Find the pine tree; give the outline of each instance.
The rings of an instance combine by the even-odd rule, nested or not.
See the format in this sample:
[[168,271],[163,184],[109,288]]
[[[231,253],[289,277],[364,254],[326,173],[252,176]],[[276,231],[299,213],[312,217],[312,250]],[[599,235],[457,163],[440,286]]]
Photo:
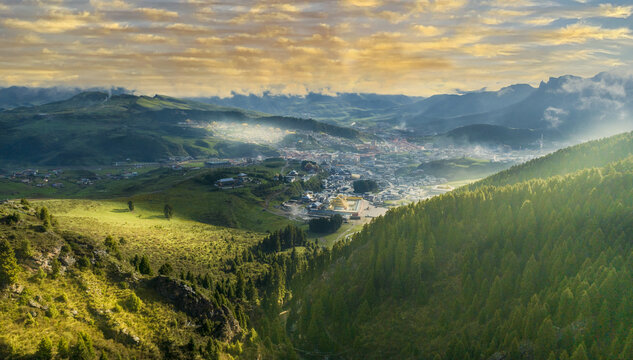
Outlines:
[[70,352],[70,358],[73,360],[90,360],[94,358],[95,352],[93,347],[92,340],[85,332],[79,332],[77,340]]
[[43,337],[39,343],[34,357],[39,360],[49,360],[53,359],[53,345],[49,337]]
[[173,208],[170,204],[166,204],[164,207],[164,215],[166,219],[170,220],[173,216]]
[[140,260],[138,267],[138,271],[142,274],[147,275],[153,275],[153,273],[150,265],[149,260],[146,255],[143,255],[141,259]]
[[172,266],[168,263],[164,263],[159,269],[159,274],[165,276],[170,276],[173,271],[173,270]]
[[0,289],[4,288],[12,284],[17,280],[17,276],[20,270],[20,268],[17,263],[14,252],[9,242],[5,239],[0,239]]
[[581,343],[576,349],[573,353],[571,357],[571,360],[589,360],[587,355],[586,350],[584,343]]

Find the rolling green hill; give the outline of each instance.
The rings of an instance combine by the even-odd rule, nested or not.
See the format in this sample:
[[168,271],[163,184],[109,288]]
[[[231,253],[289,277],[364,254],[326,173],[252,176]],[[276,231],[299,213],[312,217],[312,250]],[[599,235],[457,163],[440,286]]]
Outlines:
[[[260,237],[241,231],[218,228],[187,221],[152,218],[150,212],[102,214],[100,228],[109,234],[96,237],[68,230],[64,218],[41,212],[40,204],[16,201],[0,205],[0,306],[0,322],[3,330],[0,336],[0,358],[5,359],[65,359],[121,358],[153,359],[204,356],[208,359],[226,358],[227,354],[249,358],[260,352],[256,333],[249,329],[247,310],[255,304],[254,299],[234,295],[235,273],[224,269],[224,260],[232,257],[235,250],[256,244]],[[150,251],[139,244],[148,238],[164,242],[161,251]],[[108,205],[83,203],[72,211],[83,211],[84,215]],[[186,257],[191,248],[206,255],[194,259]],[[248,271],[250,275],[262,270],[260,266]],[[125,229],[133,229],[132,236],[120,232]],[[183,238],[183,234],[197,234],[198,237]],[[196,267],[196,261],[204,262],[204,267]],[[171,273],[161,266],[170,264]]]
[[633,159],[630,150],[633,145],[633,134],[629,133],[570,148],[506,171],[465,188],[418,203],[392,210],[366,227],[347,244],[335,247],[325,271],[296,286],[286,328],[296,347],[309,357],[360,359],[627,359],[633,357],[632,303],[633,237]]
[[258,155],[271,156],[277,154],[271,147],[256,144],[231,142],[217,137],[207,128],[213,122],[253,123],[295,130],[324,132],[334,136],[354,138],[359,134],[354,130],[321,123],[313,120],[275,116],[177,99],[159,95],[152,97],[122,94],[112,96],[98,92],[84,92],[67,100],[34,107],[26,107],[0,112],[0,161],[6,165],[74,165],[101,165],[128,159],[146,162],[157,161],[176,156],[254,157]]

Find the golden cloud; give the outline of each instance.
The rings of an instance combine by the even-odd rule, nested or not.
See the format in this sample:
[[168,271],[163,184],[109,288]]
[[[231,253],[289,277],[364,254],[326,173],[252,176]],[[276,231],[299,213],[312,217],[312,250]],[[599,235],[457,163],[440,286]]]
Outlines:
[[631,30],[627,28],[606,29],[599,26],[588,25],[580,23],[575,23],[562,28],[551,31],[542,32],[536,35],[537,39],[543,42],[555,45],[570,44],[581,44],[591,40],[608,40],[631,39]]
[[440,35],[444,33],[444,30],[434,26],[416,25],[414,25],[413,28],[417,33],[423,36],[429,37],[436,36]]
[[140,8],[136,10],[143,14],[146,18],[150,20],[159,22],[160,21],[170,21],[174,19],[178,18],[179,14],[177,12],[164,9],[150,8]]
[[628,18],[633,12],[633,6],[615,6],[611,4],[599,4],[599,12],[602,16],[606,17],[619,18]]
[[33,21],[23,20],[14,18],[10,18],[3,21],[4,26],[11,28],[31,31],[39,33],[60,33],[76,29],[91,23],[94,18],[88,11],[74,13],[65,11],[54,10],[49,12],[46,16]]

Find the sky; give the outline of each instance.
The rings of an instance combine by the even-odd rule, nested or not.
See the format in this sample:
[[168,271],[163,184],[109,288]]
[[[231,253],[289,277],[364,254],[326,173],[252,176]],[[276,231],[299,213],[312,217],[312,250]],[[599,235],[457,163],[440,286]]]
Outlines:
[[527,0],[316,0],[310,1],[268,0],[264,1],[222,0],[0,0],[0,85],[105,87],[120,86],[147,94],[161,93],[176,96],[228,96],[231,92],[260,94],[265,91],[288,94],[354,92],[427,96],[433,94],[498,88],[517,83],[535,84],[550,77],[568,74],[590,76],[603,71],[633,71],[633,5],[630,0],[605,2],[586,0],[531,1]]

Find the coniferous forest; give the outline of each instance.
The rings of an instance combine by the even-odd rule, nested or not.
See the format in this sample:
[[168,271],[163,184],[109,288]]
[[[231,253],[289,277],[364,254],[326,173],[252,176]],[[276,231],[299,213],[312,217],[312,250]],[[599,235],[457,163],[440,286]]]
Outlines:
[[633,134],[629,133],[562,150],[545,157],[511,169],[462,189],[422,202],[393,210],[363,229],[349,244],[334,249],[332,262],[325,272],[314,278],[301,295],[294,298],[287,327],[289,335],[299,348],[312,354],[327,354],[335,358],[490,359],[633,359],[633,242]]

